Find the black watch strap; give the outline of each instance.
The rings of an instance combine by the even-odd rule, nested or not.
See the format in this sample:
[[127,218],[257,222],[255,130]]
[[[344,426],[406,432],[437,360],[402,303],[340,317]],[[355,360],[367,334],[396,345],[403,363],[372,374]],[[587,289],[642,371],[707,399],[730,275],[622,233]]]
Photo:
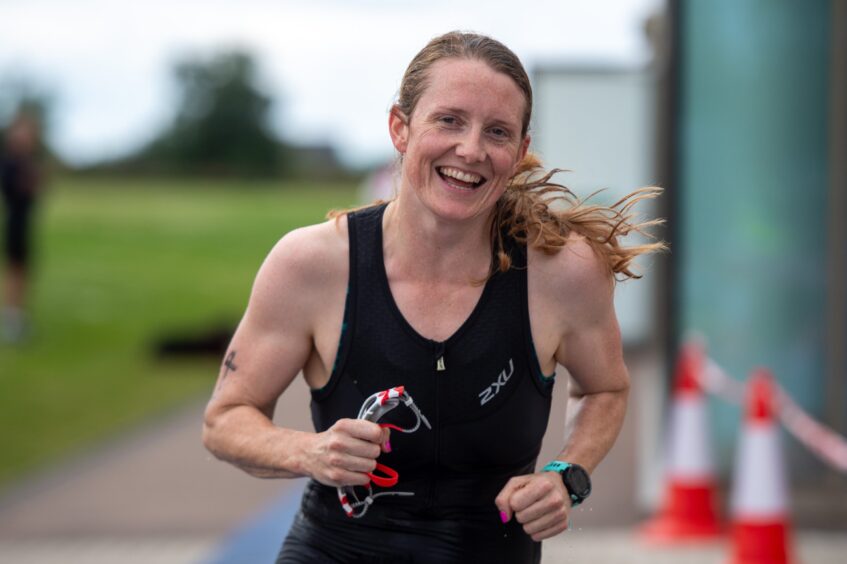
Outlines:
[[576,506],[585,501],[591,492],[591,481],[588,472],[582,467],[576,464],[560,461],[552,461],[543,468],[543,471],[551,471],[559,473],[572,501],[572,505]]

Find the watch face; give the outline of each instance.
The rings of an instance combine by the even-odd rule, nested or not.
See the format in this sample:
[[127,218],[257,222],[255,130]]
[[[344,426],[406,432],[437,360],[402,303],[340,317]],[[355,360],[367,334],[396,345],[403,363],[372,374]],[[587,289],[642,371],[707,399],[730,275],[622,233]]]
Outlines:
[[591,491],[591,484],[590,479],[586,471],[582,468],[578,466],[572,465],[563,472],[563,476],[570,491],[574,494],[583,498],[588,496]]

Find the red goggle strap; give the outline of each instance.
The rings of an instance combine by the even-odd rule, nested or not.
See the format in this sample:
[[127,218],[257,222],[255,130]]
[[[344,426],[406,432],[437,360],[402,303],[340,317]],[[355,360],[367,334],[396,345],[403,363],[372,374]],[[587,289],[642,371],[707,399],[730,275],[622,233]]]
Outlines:
[[[399,477],[398,472],[380,463],[377,463],[374,473],[368,473],[367,474],[374,484],[384,488],[390,488],[397,484]],[[379,476],[375,474],[376,470],[382,472],[385,476]]]

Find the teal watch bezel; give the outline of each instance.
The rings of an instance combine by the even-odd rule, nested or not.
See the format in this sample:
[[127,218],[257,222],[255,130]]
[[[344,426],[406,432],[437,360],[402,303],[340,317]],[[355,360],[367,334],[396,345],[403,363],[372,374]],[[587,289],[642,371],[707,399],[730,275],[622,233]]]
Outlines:
[[[587,471],[579,465],[562,461],[554,460],[543,467],[542,471],[550,471],[559,473],[572,501],[572,506],[575,507],[579,505],[587,499],[591,492],[591,483]],[[565,474],[567,470],[572,468],[577,468],[584,473],[588,482],[588,493],[584,495],[579,495],[574,493],[569,486],[567,478]]]

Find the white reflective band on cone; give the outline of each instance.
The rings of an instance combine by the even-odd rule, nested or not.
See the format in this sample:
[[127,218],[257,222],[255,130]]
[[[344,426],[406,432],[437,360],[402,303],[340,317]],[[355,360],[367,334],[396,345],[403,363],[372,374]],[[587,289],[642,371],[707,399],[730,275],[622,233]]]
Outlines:
[[697,392],[677,392],[675,399],[671,408],[671,417],[670,438],[667,473],[671,476],[696,480],[709,480],[713,477],[712,457],[707,420],[706,403],[702,394]]
[[782,457],[777,426],[773,424],[766,424],[755,422],[747,422],[741,437],[737,453],[731,504],[733,514],[737,519],[785,517],[788,513],[787,482]]

